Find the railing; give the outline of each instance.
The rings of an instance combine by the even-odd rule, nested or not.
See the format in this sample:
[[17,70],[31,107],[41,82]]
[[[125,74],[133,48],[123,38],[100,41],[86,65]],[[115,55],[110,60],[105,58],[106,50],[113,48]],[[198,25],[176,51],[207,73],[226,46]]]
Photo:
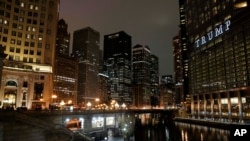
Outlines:
[[38,111],[34,110],[28,110],[23,112],[29,114],[50,115],[69,115],[76,114],[74,115],[81,114],[97,114],[104,113],[102,114],[109,113],[160,113],[164,112],[163,113],[167,112],[178,111],[178,109],[116,109],[112,110],[97,109],[93,110],[42,110]]

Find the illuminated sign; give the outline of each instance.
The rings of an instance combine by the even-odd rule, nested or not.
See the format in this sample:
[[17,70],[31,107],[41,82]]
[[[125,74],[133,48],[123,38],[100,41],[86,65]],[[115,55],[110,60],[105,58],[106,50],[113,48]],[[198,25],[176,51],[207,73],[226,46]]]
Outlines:
[[200,46],[205,44],[210,41],[214,38],[217,37],[225,32],[229,30],[229,26],[231,25],[231,21],[229,20],[228,19],[225,23],[218,26],[213,30],[209,31],[206,35],[204,35],[200,38],[196,40],[195,41],[195,47],[198,47],[196,48],[200,47]]

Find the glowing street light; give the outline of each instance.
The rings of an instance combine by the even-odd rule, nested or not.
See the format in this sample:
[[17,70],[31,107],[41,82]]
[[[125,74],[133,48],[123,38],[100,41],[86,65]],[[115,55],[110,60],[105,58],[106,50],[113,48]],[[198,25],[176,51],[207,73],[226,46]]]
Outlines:
[[52,100],[52,103],[54,103],[56,98],[57,98],[57,95],[52,94],[54,95],[51,96]]
[[124,103],[120,106],[124,109],[126,108],[126,104]]
[[65,104],[66,103],[62,100],[60,103],[61,109],[63,109],[63,107]]
[[87,108],[90,109],[91,109],[92,104],[90,103],[92,102],[87,102]]
[[119,108],[119,104],[117,103],[115,103],[115,109],[118,109]]
[[88,102],[87,105],[89,107],[92,105],[91,102]]

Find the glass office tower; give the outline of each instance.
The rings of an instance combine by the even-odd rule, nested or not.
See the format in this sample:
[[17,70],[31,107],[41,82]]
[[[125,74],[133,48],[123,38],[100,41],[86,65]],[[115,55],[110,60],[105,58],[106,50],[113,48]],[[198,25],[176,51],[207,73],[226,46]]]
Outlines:
[[131,81],[132,77],[131,72],[131,36],[124,32],[125,31],[121,31],[119,32],[107,35],[104,36],[104,52],[103,56],[104,60],[104,71],[109,77],[109,86],[108,91],[109,99],[112,100],[116,100],[119,104],[123,104],[124,103],[128,105],[131,104],[132,100],[131,93]]

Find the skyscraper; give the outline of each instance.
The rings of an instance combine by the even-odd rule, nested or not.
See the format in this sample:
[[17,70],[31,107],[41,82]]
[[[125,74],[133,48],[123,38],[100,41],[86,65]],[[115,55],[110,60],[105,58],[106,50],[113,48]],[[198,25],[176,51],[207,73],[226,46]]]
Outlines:
[[70,35],[68,32],[68,26],[64,20],[60,19],[58,22],[57,31],[56,46],[55,61],[55,65],[53,75],[54,86],[53,91],[52,101],[51,103],[55,104],[55,105],[60,103],[63,102],[69,105],[73,105],[72,104],[76,105],[77,103],[76,99],[77,97],[77,81],[78,63],[75,58],[69,57],[70,39]]
[[179,0],[179,6],[180,22],[180,26],[179,24],[180,30],[178,34],[178,35],[173,38],[173,42],[174,62],[174,75],[175,89],[176,93],[175,94],[176,98],[175,100],[176,104],[187,102],[188,98],[190,98],[189,91],[189,82],[188,73],[189,69],[188,64],[188,51],[190,50],[187,45],[186,25],[185,9],[184,2],[185,4],[185,0]]
[[1,44],[4,48],[4,52],[8,55],[4,61],[4,64],[1,84],[0,101],[2,108],[9,107],[17,107],[24,106],[30,108],[38,108],[47,107],[51,101],[51,97],[53,85],[52,78],[52,72],[54,64],[56,33],[58,17],[58,10],[59,0],[7,0],[0,0],[0,36]]
[[100,33],[93,29],[89,27],[87,27],[74,31],[73,40],[73,50],[72,50],[74,57],[78,59],[78,71],[77,102],[79,104],[84,104],[84,105],[88,102],[94,102],[94,99],[99,98],[99,93],[98,95],[99,88],[98,79],[98,75],[100,68],[100,50],[99,46],[100,38]]
[[160,95],[159,90],[159,59],[156,55],[152,54],[150,56],[150,77],[151,93],[152,95],[157,97],[158,99],[159,97],[159,93]]
[[115,100],[121,104],[123,103],[127,104],[131,104],[132,100],[131,95],[131,46],[131,36],[130,36],[123,31],[107,35],[104,36],[104,73],[108,75],[109,77],[109,96],[110,100]]
[[193,0],[185,2],[186,14],[186,28],[188,40],[188,45],[191,51],[189,55],[189,71],[190,85],[189,85],[191,97],[191,113],[194,118],[214,119],[224,121],[231,121],[244,122],[249,120],[250,114],[250,82],[249,76],[250,76],[249,58],[250,46],[250,10],[249,1],[243,0],[236,0],[218,1],[216,0],[208,1]]
[[134,106],[139,107],[150,106],[151,90],[151,52],[149,47],[147,46],[143,46],[138,44],[134,46],[132,50],[132,58],[133,78],[133,90],[134,102]]
[[56,47],[56,55],[59,56],[69,57],[70,40],[70,33],[68,31],[68,25],[63,18],[58,21],[57,30]]

